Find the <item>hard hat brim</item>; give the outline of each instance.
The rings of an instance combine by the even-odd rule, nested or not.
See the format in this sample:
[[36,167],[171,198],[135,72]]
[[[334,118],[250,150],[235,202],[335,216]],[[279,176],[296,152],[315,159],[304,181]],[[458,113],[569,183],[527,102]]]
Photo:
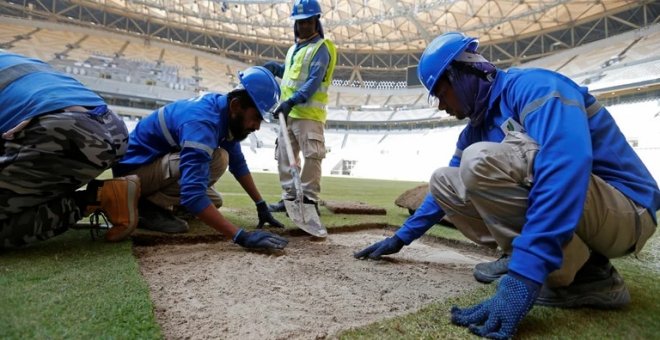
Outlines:
[[299,14],[291,16],[290,19],[294,20],[294,21],[307,19],[316,16],[320,16],[320,14],[316,13],[314,14]]

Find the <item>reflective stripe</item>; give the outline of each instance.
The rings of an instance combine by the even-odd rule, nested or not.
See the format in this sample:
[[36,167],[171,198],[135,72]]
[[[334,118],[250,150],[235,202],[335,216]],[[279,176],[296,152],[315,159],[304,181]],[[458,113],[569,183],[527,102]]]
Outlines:
[[312,107],[321,109],[325,109],[327,106],[326,104],[318,101],[307,101],[309,102],[297,104],[296,106],[301,107]]
[[452,156],[460,158],[462,157],[463,150],[457,149],[456,148],[454,155]]
[[[556,98],[560,100],[562,104],[567,105],[575,106],[581,109],[586,114],[584,107],[577,101],[562,97],[558,91],[553,91],[553,92],[543,97],[537,99],[528,104],[526,107],[524,107],[520,114],[520,121],[523,125],[527,115],[542,106],[548,101],[553,98]],[[589,115],[586,116],[590,117]]]
[[14,81],[24,76],[32,73],[41,72],[56,72],[50,66],[41,64],[24,63],[22,64],[13,65],[4,69],[0,70],[0,92],[10,84]]
[[315,51],[317,50],[316,45],[319,45],[323,43],[323,40],[319,40],[318,42],[308,48],[306,48],[305,55],[303,58],[301,67],[301,71],[298,77],[298,79],[302,79],[307,80],[309,74],[309,70],[311,66],[311,61]]
[[158,112],[158,118],[161,130],[165,138],[170,146],[174,147],[178,147],[178,145],[174,140],[167,127],[165,119],[164,111],[164,107],[161,107]]
[[587,114],[588,119],[589,118],[593,117],[596,113],[602,109],[602,105],[597,101],[596,101],[590,105],[586,110]]
[[308,79],[304,78],[306,79],[298,81],[292,79],[288,79],[284,80],[281,82],[281,86],[292,87],[298,88],[303,85],[306,81]]
[[198,149],[204,151],[210,156],[212,156],[214,150],[210,147],[204,144],[197,142],[189,141],[185,141],[183,147],[186,148],[186,147],[191,148]]
[[[305,78],[304,80],[300,80],[298,81],[291,79],[283,80],[280,85],[283,87],[286,87],[299,88],[306,83],[307,79]],[[329,87],[327,84],[322,84],[318,87],[317,92],[327,92]]]

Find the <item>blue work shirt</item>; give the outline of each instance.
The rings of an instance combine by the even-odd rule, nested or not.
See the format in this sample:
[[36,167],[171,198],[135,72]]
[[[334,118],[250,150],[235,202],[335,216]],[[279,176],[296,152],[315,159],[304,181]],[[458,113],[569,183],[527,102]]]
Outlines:
[[[534,163],[534,182],[530,190],[525,224],[521,235],[513,241],[513,252],[509,269],[541,284],[550,272],[560,268],[562,261],[562,246],[571,239],[583,213],[587,190],[591,174],[598,176],[624,194],[628,198],[647,209],[655,221],[655,213],[660,207],[660,192],[657,184],[643,163],[628,143],[608,111],[598,103],[585,86],[581,87],[568,78],[558,73],[542,69],[513,69],[506,71],[498,70],[493,86],[485,119],[480,126],[474,127],[468,124],[458,138],[457,151],[450,162],[450,166],[459,167],[462,150],[474,143],[484,141],[501,142],[505,136],[503,126],[512,121],[521,126],[528,135],[538,142],[540,148]],[[429,193],[415,214],[408,219],[395,234],[407,244],[419,237],[444,216],[444,213]]]
[[[19,55],[0,51],[0,86],[5,88],[0,90],[0,133],[4,133],[13,128],[23,121],[41,115],[73,106],[96,107],[106,105],[103,99],[95,93],[73,78],[52,68],[45,62]],[[21,71],[15,66],[28,66]]]
[[[294,105],[304,103],[319,89],[327,70],[328,65],[330,61],[330,55],[326,45],[324,44],[318,48],[317,53],[313,56],[307,80],[305,82],[292,96],[290,99]],[[300,43],[296,43],[293,56],[303,47],[316,42],[322,39],[319,35],[313,39]],[[281,78],[284,74],[286,65],[280,64],[278,68],[274,70],[274,76]],[[292,63],[294,59],[292,56]]]
[[[197,97],[171,103],[143,118],[129,135],[129,144],[127,152],[120,162],[113,167],[114,176],[122,176],[137,168],[151,163],[169,153],[180,152],[180,172],[181,204],[194,214],[198,214],[212,203],[206,194],[209,184],[210,164],[213,152],[219,147],[225,149],[229,156],[229,170],[237,178],[250,173],[238,141],[229,140],[229,107],[227,98],[224,94],[210,93]],[[162,109],[162,121],[158,115]]]

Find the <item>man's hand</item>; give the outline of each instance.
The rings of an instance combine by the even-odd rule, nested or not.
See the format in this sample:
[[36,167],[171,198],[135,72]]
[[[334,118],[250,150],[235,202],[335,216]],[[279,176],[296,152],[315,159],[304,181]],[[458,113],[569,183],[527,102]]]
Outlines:
[[451,309],[451,320],[454,324],[468,328],[473,333],[479,336],[495,339],[507,339],[513,337],[519,323],[531,309],[535,300],[539,294],[541,285],[533,281],[519,275],[514,272],[510,272],[501,279],[497,291],[493,297],[473,306],[462,309],[455,306]]
[[291,103],[287,100],[280,102],[273,112],[273,114],[277,120],[279,117],[279,113],[283,114],[285,119],[287,119],[289,114],[292,109],[292,103]]
[[277,62],[273,61],[268,61],[262,66],[265,68],[269,71],[274,75],[277,76],[278,71],[282,65]]
[[398,237],[395,234],[394,236],[387,238],[372,245],[354,254],[354,257],[358,259],[365,259],[367,258],[377,260],[383,255],[387,255],[396,253],[400,251],[404,245],[404,242]]
[[284,228],[284,225],[273,217],[270,211],[269,211],[267,203],[263,200],[256,203],[259,221],[257,227],[259,229],[263,228],[264,224],[267,223],[276,228]]
[[248,232],[243,229],[239,229],[233,239],[233,242],[245,248],[256,249],[279,250],[284,249],[289,242],[286,238],[264,231],[258,231]]

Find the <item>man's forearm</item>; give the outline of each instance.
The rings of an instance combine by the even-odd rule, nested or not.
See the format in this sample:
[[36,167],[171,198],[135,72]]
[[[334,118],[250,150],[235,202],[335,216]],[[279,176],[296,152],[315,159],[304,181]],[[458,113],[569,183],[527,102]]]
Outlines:
[[251,198],[254,202],[258,202],[262,200],[262,197],[259,192],[250,173],[248,173],[236,179],[244,190]]
[[213,228],[228,238],[233,239],[239,228],[229,222],[212,204],[208,206],[197,215],[198,218],[207,225]]

